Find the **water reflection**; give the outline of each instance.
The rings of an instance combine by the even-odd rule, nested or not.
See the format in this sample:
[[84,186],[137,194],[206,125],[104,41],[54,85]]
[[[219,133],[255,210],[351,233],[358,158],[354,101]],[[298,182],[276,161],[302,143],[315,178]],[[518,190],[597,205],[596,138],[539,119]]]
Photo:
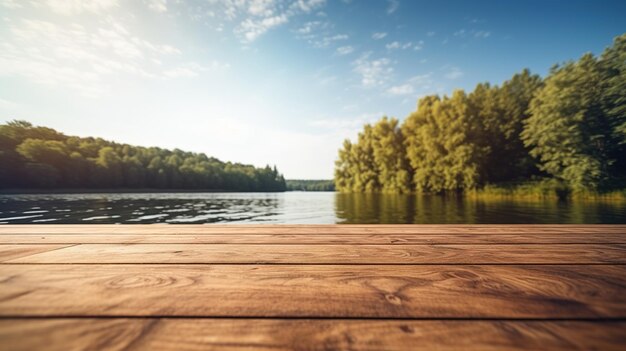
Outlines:
[[626,204],[622,201],[611,202],[607,201],[581,200],[567,202],[552,200],[519,200],[502,198],[492,199],[483,199],[458,196],[426,196],[383,194],[336,194],[336,214],[340,223],[423,223],[427,224],[446,223],[465,223],[469,224],[506,223],[626,223]]
[[342,194],[327,192],[290,192],[286,193],[174,193],[140,194],[56,194],[0,195],[0,223],[171,223],[175,224],[188,223],[477,223],[626,223],[626,202],[594,201],[590,200],[569,202],[502,199],[477,199],[451,196],[447,197],[379,194]]

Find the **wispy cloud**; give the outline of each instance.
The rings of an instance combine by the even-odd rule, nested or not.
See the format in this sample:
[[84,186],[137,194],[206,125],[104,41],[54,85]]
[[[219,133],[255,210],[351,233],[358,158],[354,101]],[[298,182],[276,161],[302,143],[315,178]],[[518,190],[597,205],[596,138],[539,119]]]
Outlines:
[[142,78],[169,78],[196,75],[203,71],[218,68],[211,65],[203,66],[183,61],[181,50],[173,46],[151,42],[133,34],[123,23],[109,17],[103,24],[87,27],[73,22],[59,23],[30,19],[10,20],[4,23],[7,28],[7,35],[0,36],[0,76],[21,76],[35,83],[76,90],[83,96],[98,96],[109,89],[109,79],[132,76]]
[[480,30],[478,31],[476,31],[472,34],[474,34],[474,37],[479,38],[486,38],[490,36],[492,34],[488,31],[484,31]]
[[394,41],[394,42],[389,43],[384,46],[389,50],[397,49],[401,47],[401,45],[398,41]]
[[338,34],[330,36],[326,36],[318,40],[313,40],[313,45],[318,48],[325,48],[329,46],[333,43],[335,42],[344,41],[349,39],[349,36],[345,34]]
[[410,84],[403,84],[401,85],[393,86],[388,89],[388,93],[392,94],[393,95],[409,95],[414,93],[414,89],[412,85]]
[[462,38],[471,37],[479,39],[482,39],[487,38],[491,36],[491,32],[489,31],[483,30],[479,30],[471,29],[473,30],[460,29],[453,33],[454,36]]
[[402,84],[393,86],[386,90],[388,94],[397,96],[414,95],[420,92],[424,92],[431,88],[433,83],[432,77],[432,73],[429,73],[421,75],[413,76]]
[[286,2],[275,0],[225,0],[218,2],[215,0],[210,1],[218,4],[224,17],[229,20],[237,20],[238,24],[234,27],[234,32],[240,39],[243,43],[251,43],[271,29],[287,23],[292,17],[304,14],[308,14],[320,8],[325,5],[326,0],[297,0],[285,3]]
[[388,0],[388,4],[386,12],[388,13],[386,14],[391,14],[395,12],[396,12],[399,7],[400,3],[399,0]]
[[235,33],[242,35],[244,42],[251,42],[255,40],[260,36],[272,28],[288,22],[288,16],[285,14],[275,15],[277,16],[266,17],[256,20],[258,19],[247,18],[235,29]]
[[354,48],[351,46],[343,46],[336,49],[336,53],[339,55],[347,55],[353,52],[354,52]]
[[446,72],[443,76],[447,79],[454,80],[460,78],[464,75],[460,68],[452,66],[448,66],[443,68],[447,71]]
[[327,26],[327,23],[319,21],[310,21],[305,23],[297,29],[294,31],[298,34],[303,35],[308,35],[312,33],[316,30],[324,27]]
[[390,50],[403,49],[401,50],[411,49],[411,48],[417,51],[422,49],[424,42],[420,40],[420,41],[416,43],[410,42],[403,43],[396,41],[389,43],[385,45],[386,49]]
[[371,52],[368,52],[359,57],[357,60],[353,61],[354,71],[361,76],[361,86],[367,88],[380,86],[388,82],[393,71],[393,67],[391,67],[391,60],[387,58],[371,59],[370,60]]
[[388,35],[387,34],[386,32],[377,32],[372,35],[372,39],[377,40],[379,40],[384,38]]
[[156,12],[161,13],[167,12],[167,0],[145,0],[145,1],[150,9]]
[[88,1],[82,0],[46,0],[44,3],[48,8],[57,13],[67,15],[80,14],[78,13],[86,12],[97,13],[118,6],[119,4],[118,0],[92,0]]

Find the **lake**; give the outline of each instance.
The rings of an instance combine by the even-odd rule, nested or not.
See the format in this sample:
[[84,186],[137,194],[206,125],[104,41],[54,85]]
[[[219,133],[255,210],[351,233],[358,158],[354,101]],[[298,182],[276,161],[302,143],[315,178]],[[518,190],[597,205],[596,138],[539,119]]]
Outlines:
[[407,195],[359,194],[342,194],[330,192],[287,192],[283,193],[136,193],[0,195],[0,223],[81,223],[85,224],[108,223],[283,223],[379,223],[398,224],[421,223],[466,223],[470,224],[513,223],[626,223],[626,201],[582,200],[574,201],[493,199],[483,200],[461,197],[451,197]]

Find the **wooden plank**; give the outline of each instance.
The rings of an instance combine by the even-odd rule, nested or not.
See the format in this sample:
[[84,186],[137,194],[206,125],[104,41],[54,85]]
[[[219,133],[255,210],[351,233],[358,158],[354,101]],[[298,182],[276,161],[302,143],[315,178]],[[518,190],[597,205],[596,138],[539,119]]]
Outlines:
[[131,244],[135,243],[150,244],[301,244],[374,245],[413,245],[436,244],[626,244],[626,234],[553,233],[543,234],[501,234],[497,235],[485,234],[381,234],[337,234],[333,235],[315,234],[174,234],[147,235],[143,234],[46,234],[40,235],[6,234],[0,235],[0,244]]
[[626,245],[618,244],[600,245],[596,244],[546,245],[407,245],[400,246],[386,245],[246,245],[225,244],[221,245],[201,244],[83,244],[5,261],[5,263],[40,263],[50,264],[73,263],[108,264],[133,263],[165,263],[169,264],[188,263],[219,264],[256,264],[260,263],[269,264],[622,264],[626,263]]
[[0,350],[15,351],[45,350],[50,351],[85,350],[121,350],[128,351],[143,350],[166,351],[231,350],[281,351],[302,350],[312,351],[343,350],[367,350],[374,351],[397,350],[515,350],[622,350],[626,340],[626,322],[534,321],[427,321],[359,320],[288,320],[256,319],[67,319],[33,320],[16,319],[0,320]]
[[8,261],[9,260],[24,257],[35,254],[58,249],[71,246],[73,245],[52,245],[44,244],[42,245],[0,245],[0,262]]
[[454,234],[458,233],[467,234],[475,233],[482,234],[518,234],[573,233],[626,234],[626,225],[261,225],[170,225],[155,224],[151,225],[0,225],[0,234],[32,234],[36,235],[47,234],[212,234],[330,234],[374,234],[378,233],[393,234]]
[[552,319],[585,318],[626,318],[626,266],[543,265],[538,266],[398,266],[218,265],[16,265],[2,264],[0,268],[0,316],[132,316],[273,317],[378,318],[548,318]]

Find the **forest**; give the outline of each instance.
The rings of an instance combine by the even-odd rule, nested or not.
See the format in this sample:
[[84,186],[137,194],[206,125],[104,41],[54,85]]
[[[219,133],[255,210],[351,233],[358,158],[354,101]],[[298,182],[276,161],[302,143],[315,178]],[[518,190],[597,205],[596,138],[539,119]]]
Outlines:
[[258,168],[238,163],[224,162],[201,153],[185,152],[177,149],[171,150],[154,147],[141,147],[107,141],[100,138],[67,136],[53,129],[35,126],[25,121],[12,121],[0,126],[0,188],[26,188],[109,189],[175,189],[229,191],[286,191],[286,184],[284,178],[275,167]]
[[450,96],[431,95],[420,99],[416,109],[401,124],[398,119],[384,117],[374,124],[366,124],[355,142],[345,139],[335,166],[335,187],[341,192],[426,193],[462,192],[495,186],[534,188],[528,184],[560,193],[599,192],[625,188],[626,168],[626,34],[622,34],[598,57],[586,53],[580,59],[553,66],[547,76],[543,78],[525,69],[500,85],[479,83],[471,93],[456,89]]
[[286,182],[287,190],[290,191],[335,191],[333,180],[316,180],[294,179],[287,179]]

